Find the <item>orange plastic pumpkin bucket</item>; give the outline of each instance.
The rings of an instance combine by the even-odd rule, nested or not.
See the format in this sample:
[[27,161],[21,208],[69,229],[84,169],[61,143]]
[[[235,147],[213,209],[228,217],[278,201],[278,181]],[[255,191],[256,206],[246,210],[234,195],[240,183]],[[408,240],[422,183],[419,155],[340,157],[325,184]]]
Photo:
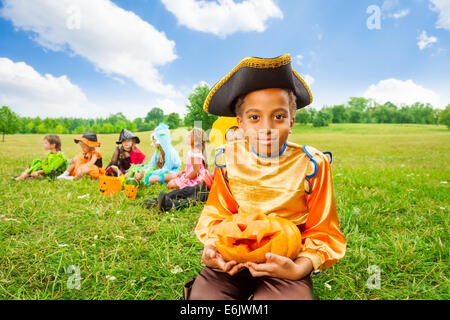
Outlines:
[[102,175],[100,176],[99,177],[99,184],[100,194],[106,197],[111,197],[116,193],[120,192],[122,189],[122,182],[118,177]]
[[125,195],[131,200],[135,200],[139,187],[138,185],[126,184],[124,187]]

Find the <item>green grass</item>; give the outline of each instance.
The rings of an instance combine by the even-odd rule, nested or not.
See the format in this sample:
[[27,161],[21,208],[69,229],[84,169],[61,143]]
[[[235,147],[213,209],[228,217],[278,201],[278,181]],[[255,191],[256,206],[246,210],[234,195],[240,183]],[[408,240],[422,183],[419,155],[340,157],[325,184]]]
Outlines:
[[[202,266],[200,257],[202,246],[195,237],[193,231],[201,211],[201,206],[166,214],[142,209],[138,204],[144,198],[157,195],[165,186],[142,187],[136,201],[127,200],[122,192],[113,198],[104,198],[99,195],[97,182],[86,179],[74,182],[64,181],[38,181],[12,182],[9,178],[20,173],[33,158],[44,156],[40,144],[44,135],[15,135],[6,137],[0,155],[0,299],[182,299],[182,286],[187,279],[196,275]],[[293,142],[312,145],[320,150],[333,152],[332,166],[336,201],[341,228],[347,239],[348,245],[345,257],[331,268],[314,277],[315,296],[319,299],[449,299],[449,220],[450,196],[449,187],[450,173],[448,159],[450,152],[450,131],[442,126],[342,124],[323,128],[296,125],[290,138]],[[117,135],[99,135],[105,165],[112,155]],[[380,289],[369,289],[366,284],[370,274],[366,271],[371,264],[381,268]],[[72,141],[73,135],[62,135],[63,149],[66,155],[72,157],[80,151]],[[71,265],[77,266],[81,274],[81,289],[68,289],[74,274],[66,272]],[[146,154],[151,154],[148,133],[139,133],[141,148]],[[180,145],[184,139],[175,139]],[[112,275],[116,280],[107,280]]]

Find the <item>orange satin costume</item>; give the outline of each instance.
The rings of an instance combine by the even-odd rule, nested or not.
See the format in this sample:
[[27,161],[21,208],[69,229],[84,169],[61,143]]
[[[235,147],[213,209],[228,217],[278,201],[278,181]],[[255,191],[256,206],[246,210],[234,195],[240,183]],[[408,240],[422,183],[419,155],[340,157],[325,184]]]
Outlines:
[[216,158],[216,175],[209,196],[195,230],[197,237],[206,245],[214,245],[217,240],[214,230],[216,226],[231,215],[240,212],[261,212],[268,215],[274,215],[288,219],[295,223],[301,230],[303,247],[300,255],[309,258],[312,262],[314,268],[313,272],[317,274],[321,270],[329,267],[344,256],[346,247],[346,240],[340,230],[334,199],[330,163],[331,159],[318,150],[308,146],[301,146],[290,142],[286,143],[283,150],[279,156],[270,158],[259,156],[250,149],[249,144],[245,139],[228,144],[217,149]]
[[[91,161],[93,155],[97,155],[97,162],[102,159],[102,155],[96,151],[92,150],[85,153],[82,153],[77,156],[75,165],[74,169],[70,172],[70,176],[76,176],[76,174],[78,170],[81,166],[86,164]],[[99,176],[105,174],[105,170],[95,164],[90,164],[89,167],[88,175],[92,178],[97,180]]]

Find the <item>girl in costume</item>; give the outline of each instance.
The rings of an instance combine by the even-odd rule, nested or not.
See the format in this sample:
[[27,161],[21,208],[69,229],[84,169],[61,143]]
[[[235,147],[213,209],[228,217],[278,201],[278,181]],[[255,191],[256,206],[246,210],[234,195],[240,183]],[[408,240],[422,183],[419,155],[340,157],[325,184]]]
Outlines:
[[23,180],[29,178],[37,178],[42,176],[47,177],[53,177],[53,179],[65,171],[68,165],[68,161],[65,157],[61,151],[61,141],[58,135],[48,135],[44,137],[43,143],[43,147],[45,151],[50,151],[47,155],[44,160],[38,159],[33,160],[29,166],[22,174],[15,178],[16,181]]
[[154,141],[155,147],[155,151],[149,163],[145,166],[141,168],[133,168],[138,172],[129,174],[133,179],[138,180],[144,179],[144,184],[149,185],[156,183],[167,183],[174,173],[178,173],[181,162],[178,154],[171,144],[171,137],[169,128],[166,124],[162,123],[155,128],[155,130],[152,135],[152,141]]
[[[149,209],[158,206],[160,211],[164,212],[186,208],[192,203],[198,204],[206,202],[213,183],[215,172],[211,175],[207,170],[202,179],[201,183],[195,185],[173,190],[168,193],[162,190],[157,198],[152,198],[144,200],[142,204],[145,208]],[[211,143],[215,149],[224,143],[223,142],[229,143],[243,139],[243,135],[237,126],[236,118],[220,117],[213,125],[212,129],[216,129],[218,134],[214,135],[214,139],[211,140]]]
[[113,176],[117,176],[123,174],[133,165],[138,165],[142,163],[146,156],[135,145],[140,143],[140,139],[130,131],[123,129],[119,136],[119,140],[116,142],[117,146],[111,160],[106,169],[106,175]]
[[62,180],[71,180],[78,179],[86,175],[94,179],[98,179],[99,176],[105,174],[105,171],[102,167],[102,155],[96,151],[96,147],[100,147],[100,143],[97,139],[97,135],[93,133],[86,133],[81,137],[74,138],[74,142],[79,145],[82,151],[77,157],[70,160],[68,167],[64,173],[57,177],[57,179]]
[[172,175],[171,179],[168,183],[168,187],[171,189],[180,189],[189,186],[193,186],[199,184],[208,173],[207,167],[206,146],[206,133],[200,128],[193,128],[188,134],[186,138],[186,142],[191,148],[187,156],[186,165],[186,169],[183,171]]

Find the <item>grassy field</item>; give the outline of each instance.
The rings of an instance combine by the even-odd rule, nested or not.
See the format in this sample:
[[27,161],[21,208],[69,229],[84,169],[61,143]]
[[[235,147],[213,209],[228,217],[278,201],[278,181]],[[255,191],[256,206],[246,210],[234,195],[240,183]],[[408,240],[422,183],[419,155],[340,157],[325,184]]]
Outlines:
[[[78,181],[36,181],[12,182],[11,177],[20,173],[32,159],[45,156],[41,144],[43,135],[8,135],[0,150],[0,299],[181,299],[183,283],[202,269],[200,255],[202,247],[195,237],[193,231],[201,211],[201,206],[166,214],[142,209],[138,204],[147,197],[156,196],[164,186],[142,187],[136,201],[129,201],[122,193],[111,199],[100,197],[98,190],[98,182],[85,179]],[[314,278],[315,295],[319,299],[450,299],[449,270],[449,253],[450,167],[448,159],[450,152],[450,131],[443,126],[346,124],[320,128],[296,126],[290,138],[293,142],[310,145],[333,154],[332,166],[336,201],[341,228],[348,241],[347,255],[335,265]],[[105,165],[110,160],[118,135],[99,135]],[[63,150],[69,158],[80,152],[71,135],[62,135]],[[141,148],[146,154],[151,154],[149,133],[139,133]],[[373,280],[376,275],[369,266],[375,266],[380,273],[379,288]],[[179,147],[184,141],[181,134],[174,138]],[[78,290],[76,281],[78,271],[81,278]]]

